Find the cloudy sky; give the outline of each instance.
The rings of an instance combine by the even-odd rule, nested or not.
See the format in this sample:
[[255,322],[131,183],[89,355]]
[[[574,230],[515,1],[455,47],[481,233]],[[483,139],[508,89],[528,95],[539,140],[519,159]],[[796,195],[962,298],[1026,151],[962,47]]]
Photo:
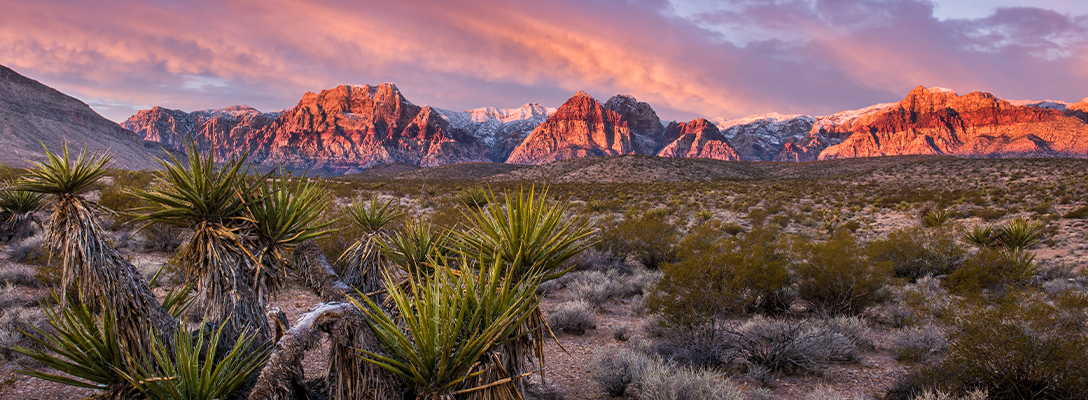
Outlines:
[[294,106],[304,93],[338,85],[394,82],[412,102],[459,110],[486,106],[515,107],[531,101],[554,107],[580,89],[602,100],[623,92],[650,103],[663,119],[690,119],[696,117],[736,117],[769,112],[821,114],[899,100],[916,85],[949,87],[960,93],[985,90],[1004,98],[1076,101],[1088,95],[1088,0],[581,0],[513,1],[425,0],[417,1],[173,0],[0,0],[0,63],[82,100],[107,117],[120,122],[138,110],[157,105],[189,111],[243,104],[269,111]]

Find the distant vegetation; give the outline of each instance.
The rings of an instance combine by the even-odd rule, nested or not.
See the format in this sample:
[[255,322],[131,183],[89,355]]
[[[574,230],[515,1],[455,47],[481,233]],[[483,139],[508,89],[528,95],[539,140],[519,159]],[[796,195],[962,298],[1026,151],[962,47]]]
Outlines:
[[[486,171],[479,164],[386,174],[321,179],[247,172],[245,163],[214,164],[191,149],[188,160],[165,172],[111,170],[87,160],[64,164],[62,156],[31,171],[0,167],[1,233],[13,263],[0,272],[0,358],[36,361],[53,369],[28,374],[62,383],[151,398],[219,398],[231,393],[276,399],[275,387],[307,384],[290,373],[292,357],[311,350],[304,341],[327,334],[334,373],[323,384],[346,398],[369,398],[366,389],[390,398],[509,398],[534,393],[545,338],[594,334],[622,303],[638,323],[611,328],[607,335],[620,343],[583,361],[600,394],[636,398],[768,398],[778,378],[819,379],[829,365],[855,363],[873,354],[890,354],[909,374],[883,390],[888,398],[1087,398],[1088,389],[1088,276],[1084,276],[1088,161],[1069,159],[964,159],[913,157],[788,164],[691,163],[719,168],[713,177],[618,182],[559,165]],[[310,288],[326,302],[305,319],[264,321],[277,292],[288,286]],[[124,295],[74,290],[107,265],[121,268]],[[161,270],[132,265],[122,254],[161,254],[168,261]],[[151,323],[135,326],[106,309],[138,305]],[[220,376],[182,371],[190,365],[225,364]],[[646,160],[644,168],[684,168],[686,160]],[[15,287],[41,291],[42,306],[27,304]],[[313,337],[289,336],[288,325]],[[213,380],[219,386],[193,389]]]

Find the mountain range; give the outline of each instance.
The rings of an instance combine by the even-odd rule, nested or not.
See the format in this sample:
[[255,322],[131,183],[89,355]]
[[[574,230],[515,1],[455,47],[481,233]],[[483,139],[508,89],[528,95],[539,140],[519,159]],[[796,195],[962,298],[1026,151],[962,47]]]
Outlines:
[[58,154],[65,143],[74,154],[85,146],[92,153],[111,154],[113,166],[128,169],[149,169],[161,167],[155,159],[166,157],[167,153],[161,144],[143,138],[94,112],[88,105],[36,81],[23,76],[0,64],[0,149],[0,163],[17,167],[30,167],[30,161],[39,161],[45,158],[43,146]]
[[188,140],[224,159],[245,153],[257,164],[333,174],[356,173],[377,166],[393,164],[427,167],[470,162],[537,164],[588,156],[645,155],[723,160],[796,162],[830,159],[903,155],[948,155],[962,157],[1088,157],[1088,99],[1075,103],[1055,101],[1008,101],[980,91],[959,96],[950,89],[915,87],[902,100],[824,116],[765,114],[730,120],[700,118],[690,121],[662,121],[651,106],[628,95],[615,95],[603,103],[584,92],[578,92],[556,109],[533,103],[510,109],[486,108],[456,111],[412,104],[393,83],[360,86],[345,85],[304,95],[295,107],[266,113],[244,105],[189,112],[158,107],[140,111],[118,126],[93,112],[86,104],[0,66],[0,142],[12,150],[0,156],[0,162],[23,166],[26,159],[41,159],[40,142],[52,148],[63,140],[114,153],[116,165],[123,168],[154,168],[165,150],[182,150]]

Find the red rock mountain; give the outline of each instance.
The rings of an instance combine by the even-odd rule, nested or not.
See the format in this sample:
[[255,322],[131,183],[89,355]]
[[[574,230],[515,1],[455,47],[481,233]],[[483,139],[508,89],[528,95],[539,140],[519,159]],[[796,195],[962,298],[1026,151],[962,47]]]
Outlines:
[[460,162],[499,162],[537,164],[578,157],[633,154],[749,161],[779,161],[794,162],[836,158],[918,154],[942,154],[969,157],[1056,156],[1088,157],[1088,98],[1078,103],[1017,101],[1012,103],[981,92],[960,96],[947,89],[917,87],[898,103],[887,103],[825,116],[765,114],[731,120],[674,122],[665,127],[651,106],[626,95],[617,95],[602,104],[584,92],[577,93],[556,110],[532,103],[516,109],[484,108],[460,112],[419,107],[406,100],[392,83],[378,86],[344,86],[305,95],[295,108],[266,114],[244,106],[190,113],[159,108],[139,112],[124,125],[146,138],[180,148],[190,136],[201,146],[214,147],[221,158],[247,150],[258,163],[347,174],[374,165],[401,162],[425,167]]
[[846,131],[835,132],[832,137],[848,134],[840,143],[830,145],[820,153],[819,159],[826,159],[916,154],[940,154],[970,157],[1043,157],[1066,156],[1082,157],[1088,154],[1088,127],[1081,118],[1066,115],[1060,110],[1026,106],[1015,106],[988,93],[976,92],[960,96],[949,90],[936,88],[928,89],[918,86],[894,107],[857,118]]
[[460,162],[491,162],[488,147],[466,132],[453,127],[432,108],[416,106],[407,100],[392,83],[377,86],[341,86],[318,93],[307,92],[295,107],[278,113],[244,113],[240,116],[224,114],[221,110],[188,114],[166,110],[147,110],[126,121],[126,126],[150,139],[160,140],[176,148],[187,135],[192,135],[202,145],[215,144],[217,155],[224,157],[248,151],[253,161],[263,165],[327,171],[333,173],[355,173],[373,165],[401,162],[427,167]]
[[688,123],[673,122],[665,129],[664,139],[667,145],[658,152],[657,156],[670,157],[709,158],[721,160],[739,161],[741,159],[734,148],[730,145],[715,125],[706,119],[699,118]]
[[43,144],[52,151],[59,152],[64,143],[68,143],[70,151],[77,152],[85,146],[92,152],[108,153],[113,156],[111,166],[129,169],[151,169],[161,167],[154,157],[167,157],[160,144],[142,140],[139,136],[96,113],[87,104],[0,65],[0,148],[4,149],[0,154],[0,163],[20,167],[30,167],[29,160],[39,161],[45,158]]
[[520,164],[541,164],[559,160],[589,156],[608,156],[628,154],[653,154],[660,142],[662,127],[656,114],[648,104],[638,102],[630,96],[615,96],[603,105],[581,90],[569,99],[541,124],[537,126],[511,154],[506,162]]

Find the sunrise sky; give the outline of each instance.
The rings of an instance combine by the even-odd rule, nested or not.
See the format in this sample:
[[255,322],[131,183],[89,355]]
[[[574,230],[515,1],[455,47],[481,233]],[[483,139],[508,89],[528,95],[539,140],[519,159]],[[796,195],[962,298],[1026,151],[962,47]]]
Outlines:
[[294,106],[304,93],[338,85],[394,82],[412,102],[457,110],[488,106],[515,107],[534,101],[554,108],[580,89],[602,100],[621,92],[650,103],[665,120],[701,117],[735,117],[768,112],[821,114],[899,100],[915,85],[950,87],[961,93],[982,90],[1010,99],[1047,99],[1076,101],[1088,95],[1088,0],[815,0],[653,1],[561,0],[539,1],[328,1],[256,0],[228,1],[130,0],[75,1],[61,0],[0,0],[0,63],[82,100],[110,119],[122,121],[139,109],[159,105],[188,111],[245,104],[267,111]]

